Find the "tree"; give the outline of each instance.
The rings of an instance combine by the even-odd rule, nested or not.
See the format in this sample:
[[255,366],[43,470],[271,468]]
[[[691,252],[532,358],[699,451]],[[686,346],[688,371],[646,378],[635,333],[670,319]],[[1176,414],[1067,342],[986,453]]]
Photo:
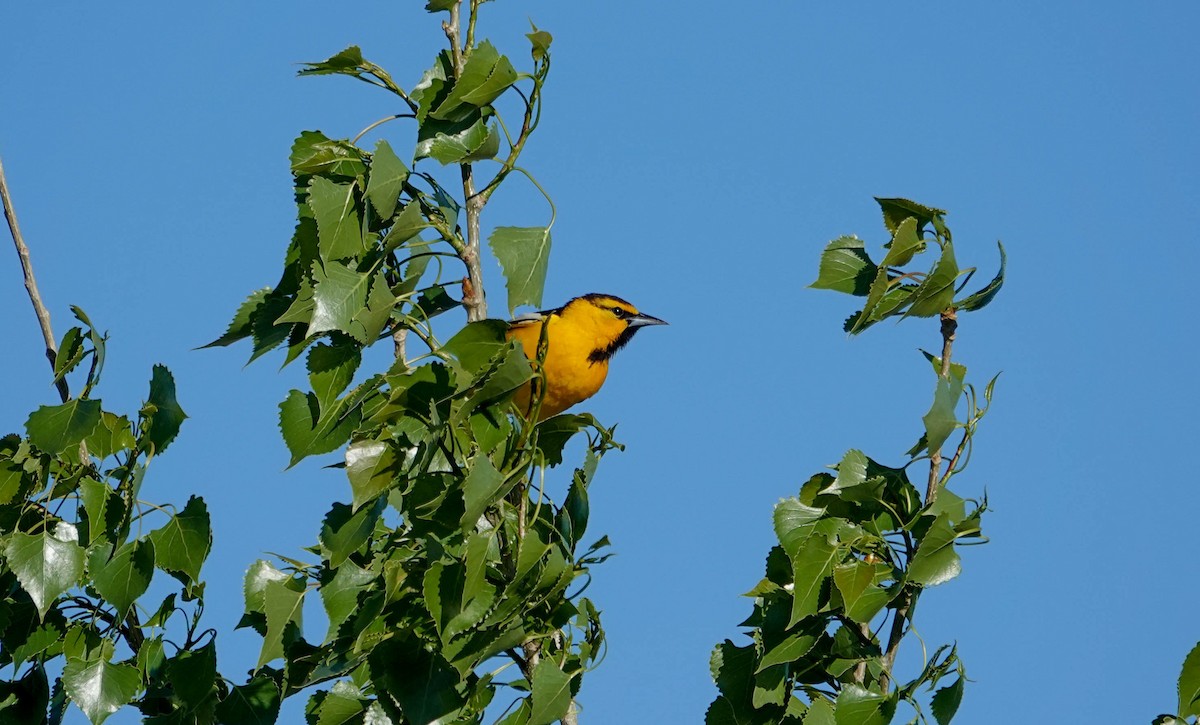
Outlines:
[[[854,335],[887,318],[940,318],[941,356],[925,353],[937,378],[932,406],[922,419],[924,431],[899,468],[880,463],[858,450],[847,451],[833,473],[818,472],[803,484],[798,495],[781,500],[773,514],[778,542],[767,554],[765,576],[747,595],[755,601],[752,614],[744,623],[752,643],[740,646],[727,639],[713,650],[711,668],[719,693],[706,715],[706,723],[826,723],[874,725],[891,722],[900,702],[908,702],[922,722],[928,720],[917,695],[920,687],[931,689],[953,674],[953,682],[935,692],[929,706],[938,725],[950,722],[960,704],[967,676],[955,645],[939,647],[916,676],[902,684],[895,667],[900,644],[911,630],[919,598],[926,589],[951,580],[962,571],[957,546],[984,541],[980,525],[987,499],[968,501],[948,489],[949,482],[966,469],[977,428],[990,406],[996,377],[979,393],[965,381],[966,367],[951,360],[960,313],[978,310],[989,304],[1003,286],[1005,261],[1002,245],[1000,270],[992,281],[973,294],[959,296],[975,269],[960,270],[944,211],[902,199],[877,199],[889,237],[881,263],[872,261],[862,240],[851,236],[832,240],[822,253],[818,278],[811,286],[864,297],[863,308],[846,319],[845,330]],[[924,496],[912,482],[907,469],[920,461],[929,461]],[[923,254],[933,258],[924,273],[908,267]],[[942,451],[957,429],[961,433],[947,460]],[[956,410],[966,406],[961,422]]]

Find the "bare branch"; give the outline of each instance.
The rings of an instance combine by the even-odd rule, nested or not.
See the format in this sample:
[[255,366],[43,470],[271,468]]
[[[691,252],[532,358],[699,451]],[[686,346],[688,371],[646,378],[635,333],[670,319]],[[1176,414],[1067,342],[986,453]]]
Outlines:
[[[2,161],[0,161],[0,200],[3,204],[4,214],[21,263],[25,286],[39,324],[45,344],[45,354],[49,361],[53,373],[57,351],[56,339],[51,326],[50,313],[42,301],[34,273],[29,250],[25,243],[19,226],[4,172]],[[60,397],[64,403],[69,399],[69,391],[65,379],[58,380],[57,387]]]

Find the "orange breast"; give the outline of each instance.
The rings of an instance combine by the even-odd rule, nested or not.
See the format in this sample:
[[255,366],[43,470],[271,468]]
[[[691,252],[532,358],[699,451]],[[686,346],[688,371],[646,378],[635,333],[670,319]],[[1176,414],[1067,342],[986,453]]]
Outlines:
[[[608,369],[608,361],[593,362],[587,358],[598,345],[594,332],[577,326],[564,325],[561,318],[550,316],[549,342],[545,362],[546,389],[539,415],[539,421],[553,416],[594,395],[604,383]],[[508,337],[520,341],[528,358],[535,360],[543,321],[516,322],[509,330]],[[517,391],[515,399],[521,409],[528,412],[531,404],[529,384]]]

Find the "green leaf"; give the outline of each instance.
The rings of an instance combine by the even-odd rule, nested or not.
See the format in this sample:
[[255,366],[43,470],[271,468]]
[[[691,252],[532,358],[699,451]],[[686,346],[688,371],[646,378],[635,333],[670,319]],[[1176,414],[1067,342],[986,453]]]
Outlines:
[[529,725],[548,725],[560,719],[566,715],[570,706],[571,698],[570,683],[571,677],[562,671],[552,658],[543,658],[534,669],[532,681],[532,711]]
[[913,294],[913,302],[905,314],[920,317],[936,316],[953,305],[954,286],[959,274],[959,270],[952,243],[946,242],[942,247],[941,255],[931,271]]
[[915,254],[921,250],[924,244],[918,232],[917,221],[914,217],[908,217],[901,222],[893,233],[892,239],[887,246],[888,250],[880,267],[900,267],[909,263]]
[[833,575],[835,584],[842,595],[845,606],[846,615],[852,620],[864,624],[869,624],[874,616],[893,599],[893,594],[878,585],[892,576],[891,566],[880,563],[873,564],[857,560],[850,563],[835,567]]
[[815,508],[804,505],[795,497],[781,500],[776,506],[773,513],[775,532],[785,551],[791,556],[795,556],[801,547],[812,535],[818,522],[825,514],[825,508]]
[[371,279],[369,273],[360,273],[339,262],[329,262],[324,265],[314,264],[313,272],[314,290],[314,308],[307,335],[311,337],[325,331],[339,331],[351,336],[354,331],[351,323],[365,305]]
[[252,315],[262,304],[271,289],[268,287],[254,291],[238,308],[225,333],[216,339],[202,347],[226,346],[252,335]]
[[1006,254],[1002,243],[998,242],[1000,257],[1000,267],[996,276],[983,288],[964,299],[954,303],[956,308],[963,311],[972,311],[981,309],[991,302],[1002,287],[1004,281],[1006,268]]
[[931,701],[931,709],[934,716],[939,725],[949,725],[961,704],[964,690],[964,679],[959,677],[949,686],[939,689],[934,695]]
[[118,619],[123,621],[136,600],[147,590],[152,579],[155,563],[154,547],[151,542],[143,540],[128,541],[113,553],[111,545],[97,546],[90,554],[87,567],[92,585],[101,596],[116,609]]
[[835,719],[836,725],[886,725],[891,722],[896,709],[896,702],[893,698],[868,690],[857,684],[847,684],[841,691],[836,702]]
[[64,335],[60,343],[53,362],[54,382],[57,382],[75,369],[85,356],[85,350],[83,346],[83,340],[82,329],[78,327],[72,327]]
[[535,61],[539,61],[547,55],[553,39],[552,35],[548,32],[537,28],[531,21],[532,32],[525,35],[531,44],[531,53]]
[[1177,690],[1179,697],[1178,716],[1187,717],[1194,715],[1200,715],[1200,642],[1190,652],[1185,659],[1179,676]]
[[464,531],[470,530],[489,506],[516,484],[515,479],[507,485],[504,477],[495,467],[487,455],[479,454],[472,459],[470,469],[463,483],[463,492],[465,507],[461,522]]
[[346,141],[330,139],[320,132],[314,131],[303,131],[293,144],[290,157],[291,169],[296,176],[307,175],[336,176],[353,179],[362,176],[366,170],[361,150]]
[[381,219],[387,220],[391,218],[395,210],[403,184],[408,179],[409,171],[403,162],[396,155],[386,140],[379,140],[371,164],[366,193],[367,197]]
[[149,537],[153,543],[155,559],[158,567],[170,573],[186,577],[187,582],[198,583],[201,568],[211,548],[212,540],[209,515],[203,499],[193,495],[182,510],[171,518],[164,526],[152,532]]
[[499,151],[499,134],[494,126],[489,126],[485,118],[480,118],[467,125],[460,123],[449,124],[434,122],[430,122],[422,127],[422,136],[418,141],[415,152],[415,158],[419,159],[429,157],[444,165],[459,163],[467,163],[494,158]]
[[497,258],[505,275],[508,294],[508,307],[510,314],[518,307],[524,305],[541,306],[548,265],[551,244],[550,227],[497,227],[489,237],[489,245]]
[[134,449],[137,445],[137,441],[132,431],[132,425],[128,418],[103,411],[100,425],[84,440],[90,455],[101,460],[116,453]]
[[317,397],[321,409],[329,408],[349,385],[361,361],[361,353],[359,347],[344,339],[338,339],[331,344],[319,343],[310,350],[307,359],[307,366],[311,386]]
[[84,572],[84,549],[78,545],[76,528],[60,521],[53,535],[46,531],[31,535],[21,532],[14,532],[5,543],[4,552],[9,567],[16,576],[22,588],[32,599],[41,617],[44,617],[57,598],[79,582]]
[[321,586],[320,593],[329,623],[325,643],[332,642],[343,622],[356,610],[358,594],[377,578],[375,573],[364,569],[347,560],[342,562],[333,578],[327,583]]
[[834,706],[827,700],[823,698],[818,698],[811,703],[804,718],[803,725],[839,725],[835,715]]
[[277,658],[283,657],[285,650],[285,636],[289,627],[295,627],[297,634],[302,626],[302,615],[305,590],[303,581],[290,577],[284,580],[268,580],[263,590],[263,609],[266,620],[266,632],[256,669]]
[[173,376],[165,366],[157,364],[153,366],[149,396],[140,413],[149,421],[143,440],[150,442],[154,454],[162,453],[176,437],[183,421],[188,417],[176,401],[176,388]]
[[[710,658],[710,672],[720,694],[718,700],[724,703],[724,713],[728,718],[717,722],[751,722],[754,715],[751,705],[751,701],[754,684],[755,650],[754,646],[738,647],[727,639],[715,647]],[[712,707],[709,712],[715,715]]]
[[340,567],[352,553],[360,550],[370,537],[386,503],[386,499],[376,498],[376,505],[358,509],[356,513],[349,505],[335,502],[323,521],[319,537],[320,543],[332,569]]
[[215,643],[212,639],[205,646],[195,650],[183,650],[171,659],[167,667],[167,677],[177,697],[192,707],[199,705],[214,692],[217,673],[217,663]]
[[291,454],[290,468],[307,456],[329,453],[345,443],[358,420],[349,416],[342,418],[322,410],[315,394],[291,390],[289,395],[280,405],[280,431]]
[[368,660],[377,690],[385,692],[394,699],[407,720],[412,723],[455,722],[453,715],[465,702],[458,689],[460,679],[458,674],[439,653],[427,651],[419,642],[408,638],[393,638],[380,643],[372,650]]
[[252,679],[246,684],[232,687],[230,692],[216,707],[216,718],[224,725],[274,725],[277,720],[281,699],[278,685],[269,677],[259,676]]
[[272,582],[283,582],[289,578],[288,574],[278,569],[269,561],[260,559],[255,561],[248,569],[244,581],[244,595],[246,612],[265,612],[266,586]]
[[[545,465],[551,467],[559,465],[563,462],[563,451],[569,440],[581,431],[591,428],[598,431],[603,430],[593,415],[585,413],[579,414],[561,414],[548,419],[537,426],[537,450]],[[618,448],[623,447],[617,443]],[[608,435],[607,430],[603,435]]]
[[[393,221],[392,226],[384,238],[383,243],[385,253],[395,250],[430,225],[422,214],[420,204],[414,201],[407,203]],[[410,268],[414,262],[420,262],[422,271],[428,263],[430,257],[419,257],[408,264]],[[411,293],[413,289],[400,290],[401,293]],[[406,279],[411,275],[406,274]]]
[[501,352],[506,344],[507,323],[501,320],[488,319],[467,324],[449,340],[441,348],[455,357],[461,365],[461,370],[468,378],[472,378]]
[[30,415],[25,425],[30,442],[40,450],[53,454],[61,454],[69,450],[77,451],[80,443],[94,432],[101,422],[101,401],[73,399],[61,405],[55,406],[42,406],[35,412]]
[[318,62],[304,62],[304,68],[299,71],[297,75],[320,75],[342,73],[348,73],[356,70],[365,63],[359,46],[352,45],[324,61]]
[[921,540],[908,568],[908,580],[926,586],[934,586],[948,581],[961,574],[961,559],[953,547],[957,536],[947,515],[943,514],[936,518]]
[[[23,663],[33,657],[44,653],[47,659],[62,652],[62,644],[65,637],[64,626],[52,616],[43,624],[32,631],[22,644],[12,648],[11,655],[12,664],[18,671]],[[7,641],[5,646],[12,646]]]
[[816,614],[819,608],[820,598],[823,583],[832,573],[834,561],[838,553],[838,548],[823,535],[815,535],[807,539],[792,557],[794,589],[793,594],[793,604],[788,626],[791,627],[805,617]]
[[821,491],[822,494],[835,494],[866,482],[867,458],[860,450],[850,449],[845,455],[837,467],[837,475],[833,483]]
[[98,651],[99,659],[68,659],[62,677],[64,687],[71,700],[83,711],[93,725],[99,725],[119,709],[130,702],[142,688],[141,677],[136,667],[126,664],[113,664],[107,660],[111,653],[111,645]]
[[396,298],[389,287],[383,274],[377,274],[370,288],[365,306],[355,314],[350,326],[350,334],[359,342],[365,345],[370,345],[378,339],[391,319],[391,314],[396,304]]
[[357,257],[365,251],[354,183],[340,184],[321,177],[314,177],[309,186],[308,204],[313,212],[318,228],[320,259],[325,262]]
[[475,108],[486,106],[498,97],[517,80],[517,73],[507,58],[501,55],[491,43],[485,40],[471,50],[466,62],[450,92],[433,111],[429,113],[429,118],[441,120],[458,120]]
[[911,217],[916,219],[918,228],[922,227],[931,222],[936,218],[943,217],[947,211],[927,206],[902,198],[883,198],[875,197],[876,202],[880,205],[885,226],[889,232],[894,233],[904,220]]
[[350,482],[355,510],[384,493],[396,484],[396,467],[397,461],[392,447],[382,441],[367,440],[353,442],[345,452],[346,472]]
[[877,274],[877,268],[865,251],[863,241],[853,236],[843,236],[831,241],[822,252],[817,279],[808,286],[815,289],[826,289],[861,296],[867,295]]
[[798,633],[789,636],[766,652],[759,663],[755,670],[756,674],[771,666],[790,663],[798,660],[810,651],[819,639],[817,635]]
[[[956,409],[962,397],[966,367],[951,362],[948,378],[938,377],[932,407],[922,419],[925,426],[925,447],[932,452],[939,450],[958,425]],[[929,355],[936,365],[940,368],[940,360]]]

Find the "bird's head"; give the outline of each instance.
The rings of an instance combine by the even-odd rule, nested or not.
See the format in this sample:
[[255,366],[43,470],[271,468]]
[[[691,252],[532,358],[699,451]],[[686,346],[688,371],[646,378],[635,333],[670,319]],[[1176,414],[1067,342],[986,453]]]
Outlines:
[[663,320],[641,312],[629,302],[616,296],[592,293],[572,299],[559,311],[559,315],[573,324],[591,329],[597,342],[597,347],[588,357],[593,362],[600,362],[608,359],[626,344],[641,327],[668,324]]

